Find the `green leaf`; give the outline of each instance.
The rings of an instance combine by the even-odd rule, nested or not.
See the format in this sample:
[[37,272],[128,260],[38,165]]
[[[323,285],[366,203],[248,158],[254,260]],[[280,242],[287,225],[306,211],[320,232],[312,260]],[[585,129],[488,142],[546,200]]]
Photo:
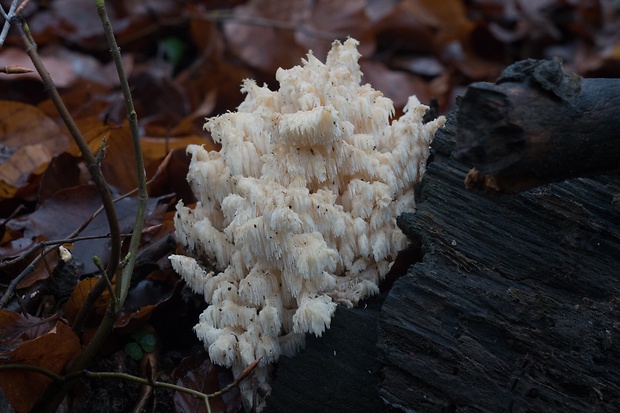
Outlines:
[[171,36],[166,38],[160,42],[159,46],[163,52],[169,62],[171,62],[174,66],[178,65],[186,51],[187,46],[179,37]]
[[145,334],[139,341],[139,343],[143,350],[148,353],[153,352],[155,348],[156,344],[156,339],[154,335],[152,334]]
[[143,329],[139,329],[141,330],[136,330],[131,333],[130,336],[131,338],[137,342],[140,342],[143,338],[145,336],[149,334],[148,332]]
[[139,344],[135,342],[130,342],[125,345],[124,350],[128,356],[129,355],[133,360],[139,361],[142,357],[143,353],[141,348]]

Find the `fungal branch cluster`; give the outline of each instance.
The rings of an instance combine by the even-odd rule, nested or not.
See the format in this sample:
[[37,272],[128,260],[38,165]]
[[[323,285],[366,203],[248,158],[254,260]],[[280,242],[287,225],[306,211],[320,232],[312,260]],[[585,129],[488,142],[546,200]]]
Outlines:
[[[402,117],[389,123],[394,111],[393,102],[367,84],[362,85],[356,39],[349,39],[343,43],[334,42],[324,64],[310,53],[300,66],[276,72],[280,90],[273,91],[250,80],[245,81],[242,90],[247,96],[236,112],[208,119],[205,127],[222,146],[220,151],[206,151],[202,146],[190,145],[187,150],[192,156],[188,179],[198,200],[193,210],[179,202],[175,218],[176,236],[188,254],[171,256],[172,265],[194,291],[203,294],[208,305],[195,328],[198,337],[203,340],[213,362],[232,368],[236,375],[257,358],[262,358],[256,373],[263,392],[269,392],[268,368],[281,355],[291,356],[303,349],[305,333],[321,335],[329,325],[338,302],[352,307],[361,299],[378,292],[378,284],[388,271],[398,251],[406,246],[406,238],[396,226],[396,216],[415,207],[413,186],[424,173],[434,132],[446,122],[443,117],[424,123],[422,119],[427,108],[412,95]],[[241,388],[247,407],[255,400],[252,388]]]

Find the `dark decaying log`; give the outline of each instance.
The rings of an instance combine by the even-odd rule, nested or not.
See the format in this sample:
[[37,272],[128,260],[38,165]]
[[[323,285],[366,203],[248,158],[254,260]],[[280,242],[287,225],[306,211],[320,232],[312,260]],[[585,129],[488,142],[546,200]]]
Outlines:
[[456,158],[474,166],[466,179],[466,187],[484,190],[488,193],[515,193],[535,186],[579,176],[590,176],[620,170],[620,79],[585,79],[564,74],[558,61],[526,60],[507,67],[495,84],[483,82],[471,84],[460,101],[457,120]]
[[[379,325],[379,359],[382,366],[381,397],[391,405],[413,412],[620,412],[620,214],[611,206],[613,194],[620,192],[620,181],[615,177],[579,178],[504,197],[485,197],[465,189],[462,183],[470,167],[450,158],[454,144],[454,121],[450,121],[446,130],[439,132],[434,143],[436,154],[422,182],[416,213],[402,215],[398,223],[407,234],[421,241],[425,254],[422,262],[411,267],[408,275],[396,281],[381,310]],[[518,174],[528,173],[517,165],[525,160],[536,158],[526,145],[514,163],[491,162],[480,166],[487,172],[514,170]],[[549,159],[550,171],[566,168],[569,164],[560,156],[559,160]],[[500,143],[498,154],[510,153]],[[594,162],[586,149],[583,160]],[[498,95],[498,101],[503,102],[505,97]]]

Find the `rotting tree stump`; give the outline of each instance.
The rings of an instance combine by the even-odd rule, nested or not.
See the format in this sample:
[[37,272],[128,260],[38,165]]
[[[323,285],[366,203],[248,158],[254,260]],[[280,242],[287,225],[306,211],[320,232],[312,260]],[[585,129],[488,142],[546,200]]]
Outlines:
[[423,261],[411,267],[408,274],[395,282],[380,312],[378,342],[382,379],[379,395],[389,404],[411,412],[620,412],[620,214],[612,206],[612,197],[620,191],[620,181],[617,177],[581,178],[545,186],[516,195],[489,197],[466,190],[463,183],[470,167],[452,159],[455,121],[451,118],[446,128],[438,132],[434,143],[435,155],[421,184],[416,213],[400,216],[398,225],[412,238],[420,242],[424,251]]

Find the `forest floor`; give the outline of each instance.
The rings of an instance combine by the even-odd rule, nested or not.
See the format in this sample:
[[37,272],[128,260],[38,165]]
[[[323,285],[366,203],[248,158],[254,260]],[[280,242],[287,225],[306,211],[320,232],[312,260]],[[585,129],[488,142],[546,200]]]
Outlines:
[[[609,0],[582,2],[557,0],[511,1],[342,0],[338,1],[267,0],[189,1],[163,0],[133,1],[111,0],[106,2],[134,99],[147,171],[149,197],[145,228],[128,298],[111,334],[91,370],[128,373],[205,392],[214,392],[231,380],[229,371],[211,365],[192,329],[205,305],[188,291],[171,268],[167,255],[175,251],[172,216],[178,200],[190,205],[195,200],[185,179],[189,161],[184,148],[193,142],[218,149],[202,127],[205,118],[234,110],[243,98],[239,88],[243,79],[251,78],[276,88],[275,70],[298,65],[309,49],[323,61],[333,41],[353,37],[360,41],[362,79],[393,100],[399,113],[411,94],[424,103],[435,102],[442,115],[456,108],[456,99],[472,81],[493,81],[507,65],[522,59],[562,59],[565,72],[588,77],[617,77],[620,73],[620,3]],[[20,73],[34,68],[16,28],[12,26],[0,49],[0,147],[0,296],[0,364],[19,363],[40,366],[59,372],[74,360],[82,344],[88,341],[103,318],[111,297],[104,295],[97,301],[79,336],[70,328],[100,272],[91,257],[98,256],[105,268],[109,254],[108,226],[104,217],[92,217],[100,205],[99,195],[77,149],[35,71]],[[115,198],[131,192],[138,186],[123,96],[94,1],[74,0],[27,1],[20,11],[38,46],[38,52],[69,111],[94,152],[104,138],[108,149],[100,166]],[[206,410],[193,398],[158,388],[153,396],[148,387],[128,381],[98,378],[76,381],[77,394],[87,389],[88,397],[73,396],[65,402],[71,411],[133,411],[148,405],[152,411]],[[0,385],[8,402],[18,411],[30,411],[50,383],[50,379],[28,370],[0,370]],[[66,264],[54,249],[17,283],[15,296],[9,287],[52,241],[63,240],[86,223],[78,238],[64,242],[74,258]],[[116,203],[123,234],[131,232],[138,199],[133,194]],[[240,398],[234,392],[214,404],[212,411],[238,411]],[[2,0],[0,4],[8,11],[12,1]]]

